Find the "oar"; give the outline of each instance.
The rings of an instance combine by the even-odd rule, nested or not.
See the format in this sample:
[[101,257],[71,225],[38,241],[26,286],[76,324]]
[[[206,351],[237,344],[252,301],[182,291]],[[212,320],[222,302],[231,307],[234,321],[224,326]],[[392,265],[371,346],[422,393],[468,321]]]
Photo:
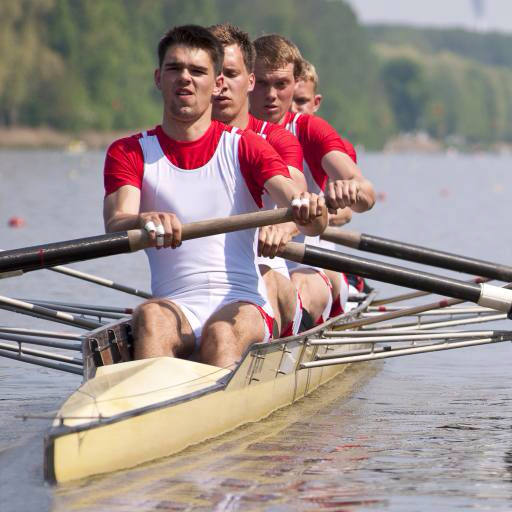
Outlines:
[[470,274],[474,274],[489,278],[508,282],[512,281],[512,266],[504,265],[432,249],[357,232],[343,230],[335,228],[327,228],[322,235],[323,239],[360,250],[393,257],[428,265]]
[[296,262],[332,270],[353,273],[360,276],[405,287],[421,290],[471,302],[509,314],[512,307],[512,290],[493,286],[485,283],[481,284],[472,283],[401,267],[382,262],[365,259],[318,247],[289,242],[281,256]]
[[[150,247],[150,240],[146,230],[138,229],[84,238],[5,251],[0,254],[0,278],[30,271],[78,261],[82,261],[107,256],[138,251]],[[292,209],[281,208],[256,212],[228,217],[183,224],[182,239],[187,240],[241,230],[254,228],[272,224],[284,223],[293,220]]]

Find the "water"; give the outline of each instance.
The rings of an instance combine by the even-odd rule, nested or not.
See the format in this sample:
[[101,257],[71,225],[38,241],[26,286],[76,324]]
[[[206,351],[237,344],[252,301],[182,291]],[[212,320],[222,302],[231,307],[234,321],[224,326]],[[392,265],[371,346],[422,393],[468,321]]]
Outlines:
[[[0,359],[0,510],[44,511],[249,510],[287,511],[304,510],[375,510],[412,511],[473,509],[512,510],[512,449],[511,344],[506,344],[389,360],[379,367],[353,369],[356,385],[348,399],[339,398],[344,381],[337,379],[294,406],[278,412],[268,419],[166,459],[125,472],[99,477],[53,489],[42,484],[42,439],[49,420],[21,420],[20,415],[50,414],[80,382],[80,378]],[[509,226],[512,185],[511,156],[474,155],[469,156],[361,155],[361,165],[382,197],[372,212],[354,218],[351,229],[500,262],[509,262],[512,233]],[[34,152],[1,151],[0,156],[0,249],[98,234],[102,232],[102,154],[90,152],[77,155],[46,151]],[[136,298],[44,271],[0,282],[1,295],[132,306],[138,302]],[[74,267],[144,289],[149,285],[144,255],[136,254],[81,263]],[[0,324],[54,329],[54,324],[0,311]],[[28,222],[22,230],[7,228],[7,219],[16,214]],[[389,285],[378,285],[384,296],[400,291]]]

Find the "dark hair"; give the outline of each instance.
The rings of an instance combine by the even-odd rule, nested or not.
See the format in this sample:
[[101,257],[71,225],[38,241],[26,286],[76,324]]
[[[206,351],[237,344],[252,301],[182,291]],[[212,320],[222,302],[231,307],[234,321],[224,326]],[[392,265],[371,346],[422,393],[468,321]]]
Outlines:
[[261,36],[254,41],[254,45],[256,52],[256,59],[262,62],[266,66],[272,69],[283,67],[290,63],[293,64],[293,69],[295,80],[301,76],[303,67],[303,59],[299,49],[293,42],[283,36],[275,34]]
[[227,46],[236,44],[240,48],[246,68],[250,73],[253,71],[255,58],[255,50],[253,45],[247,32],[232,24],[228,23],[224,23],[211,26],[208,30],[217,38],[224,47]]
[[176,45],[181,45],[193,48],[205,50],[209,54],[212,61],[216,75],[219,75],[222,71],[224,52],[222,45],[214,35],[206,28],[196,25],[185,25],[171,28],[161,39],[158,45],[158,51],[159,65],[161,68],[166,53],[169,47]]

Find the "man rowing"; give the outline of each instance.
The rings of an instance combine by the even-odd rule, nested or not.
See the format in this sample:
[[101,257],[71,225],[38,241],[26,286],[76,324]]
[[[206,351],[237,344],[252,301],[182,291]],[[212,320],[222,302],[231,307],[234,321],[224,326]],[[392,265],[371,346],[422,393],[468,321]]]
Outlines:
[[[250,95],[250,103],[251,113],[261,119],[282,125],[298,137],[304,151],[304,170],[309,190],[319,193],[324,193],[332,211],[347,207],[356,212],[363,212],[371,209],[375,201],[375,192],[370,182],[366,180],[350,155],[350,151],[333,128],[320,117],[290,112],[296,82],[302,72],[303,59],[296,45],[284,37],[275,34],[260,37],[254,42],[256,50],[255,73],[256,80],[254,89]],[[291,275],[304,300],[304,306],[318,322],[326,319],[338,309],[333,304],[334,298],[339,304],[342,311],[344,298],[339,295],[347,295],[348,285],[343,275],[330,280],[322,270],[309,267],[293,265]],[[308,243],[319,243],[309,239]]]
[[[287,165],[290,175],[301,189],[305,191],[307,186],[302,170],[303,160],[302,148],[296,137],[282,127],[256,119],[249,112],[249,92],[254,88],[254,47],[247,33],[233,25],[226,23],[211,27],[210,31],[214,34],[224,47],[223,82],[220,92],[213,100],[213,118],[229,125],[244,129],[250,129],[267,140]],[[259,234],[259,251],[272,258],[261,256],[258,260],[281,337],[298,334],[302,316],[302,303],[295,287],[290,278],[285,260],[275,256],[279,248],[283,246],[298,232],[294,223],[290,223],[261,228]],[[266,209],[275,207],[275,202],[265,193],[262,201]]]
[[118,140],[108,149],[104,172],[105,182],[104,219],[107,232],[144,228],[150,233],[154,246],[147,251],[151,272],[153,299],[141,304],[134,313],[133,324],[135,337],[134,354],[136,359],[160,356],[188,357],[196,348],[201,362],[226,368],[236,362],[250,344],[268,340],[272,332],[272,312],[255,258],[256,230],[248,230],[189,241],[181,248],[181,223],[254,211],[260,207],[264,188],[279,206],[293,205],[294,218],[303,234],[319,234],[326,227],[327,215],[323,199],[315,194],[301,192],[290,177],[285,164],[268,143],[250,131],[244,132],[211,119],[211,97],[220,91],[223,47],[206,28],[191,25],[173,28],[161,40],[158,47],[159,66],[153,76],[163,99],[163,123],[150,131]]
[[[319,78],[315,66],[304,58],[302,66],[302,72],[300,76],[296,81],[291,109],[292,112],[314,115],[319,109],[324,96],[318,92],[319,82]],[[364,292],[368,293],[371,289],[362,277],[352,274],[341,274],[341,280],[345,275],[349,284],[349,292]],[[339,210],[336,214],[329,216],[329,225],[338,227],[342,226],[351,221],[351,209],[348,207]],[[357,164],[357,157],[355,149],[348,139],[342,139],[349,155]],[[331,316],[337,315],[342,307],[339,297],[343,294],[339,293],[337,301],[335,295],[333,298],[333,308],[331,312]],[[336,250],[336,244],[321,239],[321,245],[332,250]],[[331,282],[336,282],[338,274],[331,271],[325,271]]]
[[322,94],[318,94],[318,87],[319,81],[317,72],[313,64],[306,60],[303,60],[301,76],[296,80],[291,109],[292,112],[298,112],[312,115],[319,110],[323,98]]

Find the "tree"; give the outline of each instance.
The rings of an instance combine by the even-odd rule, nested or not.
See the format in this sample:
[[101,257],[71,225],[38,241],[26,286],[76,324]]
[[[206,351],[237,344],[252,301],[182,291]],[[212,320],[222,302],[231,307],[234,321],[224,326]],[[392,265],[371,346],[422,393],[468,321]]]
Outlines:
[[412,59],[405,57],[397,57],[390,60],[383,65],[381,73],[381,77],[393,111],[398,128],[403,132],[410,132],[416,130],[420,127],[420,122],[424,113],[428,98],[426,86],[420,65]]

